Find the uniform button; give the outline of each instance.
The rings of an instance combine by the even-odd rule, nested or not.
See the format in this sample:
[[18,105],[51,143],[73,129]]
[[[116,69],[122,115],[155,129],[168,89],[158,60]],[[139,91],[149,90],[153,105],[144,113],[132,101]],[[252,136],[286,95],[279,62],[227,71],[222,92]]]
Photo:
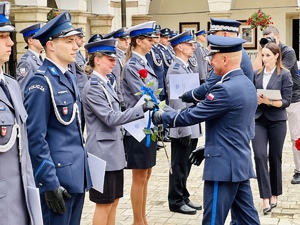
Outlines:
[[136,113],[136,117],[140,116],[139,115],[139,113]]
[[61,165],[61,163],[59,163],[56,165],[60,167]]
[[211,154],[207,154],[208,158],[210,155]]
[[64,101],[64,105],[66,105],[66,101]]
[[39,186],[43,186],[43,184],[41,183],[39,183]]

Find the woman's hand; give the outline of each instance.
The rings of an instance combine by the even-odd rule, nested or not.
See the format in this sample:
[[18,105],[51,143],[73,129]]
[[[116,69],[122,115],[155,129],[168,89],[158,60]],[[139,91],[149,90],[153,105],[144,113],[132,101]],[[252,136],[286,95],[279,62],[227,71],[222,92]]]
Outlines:
[[265,96],[262,94],[261,95],[257,95],[258,99],[258,105],[263,104],[269,105],[270,104],[270,100]]

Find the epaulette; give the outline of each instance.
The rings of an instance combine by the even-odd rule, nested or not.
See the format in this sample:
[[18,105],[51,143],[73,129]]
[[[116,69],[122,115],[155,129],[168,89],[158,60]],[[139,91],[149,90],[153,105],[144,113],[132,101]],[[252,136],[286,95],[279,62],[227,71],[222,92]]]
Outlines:
[[173,68],[174,69],[178,70],[180,68],[180,64],[178,63],[176,63]]
[[131,58],[129,62],[129,64],[135,65],[137,60],[136,58]]
[[96,78],[91,78],[90,80],[90,84],[93,85],[98,85],[98,79]]
[[15,77],[12,76],[8,74],[4,73],[4,75],[15,80]]
[[20,59],[21,60],[26,60],[27,59],[29,55],[28,54],[24,54]]
[[46,72],[47,71],[40,68],[36,70],[35,75],[40,75],[44,76]]

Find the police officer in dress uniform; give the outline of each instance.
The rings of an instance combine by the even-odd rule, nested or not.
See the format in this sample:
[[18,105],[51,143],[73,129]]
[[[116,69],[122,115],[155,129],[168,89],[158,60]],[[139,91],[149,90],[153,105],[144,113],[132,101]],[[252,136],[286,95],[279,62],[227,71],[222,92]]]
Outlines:
[[[185,214],[195,214],[197,210],[202,210],[201,206],[193,203],[189,198],[190,194],[187,188],[187,179],[190,173],[191,165],[189,158],[190,153],[196,148],[200,134],[200,124],[196,124],[191,126],[176,128],[170,128],[170,132],[169,136],[171,139],[171,164],[173,173],[169,175],[169,189],[168,196],[169,208],[171,211]],[[166,78],[166,84],[168,95],[170,97],[169,78],[175,74],[186,74],[186,79],[189,79],[187,74],[194,73],[189,66],[188,61],[193,54],[194,50],[194,44],[193,35],[191,30],[188,30],[170,39],[170,42],[175,52],[176,56],[173,63],[169,67]],[[176,110],[188,107],[192,103],[185,103],[178,99],[169,99],[169,106]]]
[[46,57],[42,65],[28,82],[25,88],[24,97],[25,97],[24,104],[28,114],[27,126],[30,156],[31,156],[36,184],[39,188],[43,215],[44,225],[62,224],[67,225],[79,225],[84,201],[85,191],[91,188],[91,180],[87,160],[87,154],[83,146],[83,140],[81,130],[81,110],[80,93],[75,81],[75,76],[68,69],[68,64],[75,62],[75,58],[78,47],[75,41],[75,35],[79,33],[73,27],[71,23],[71,16],[69,12],[64,12],[43,26],[32,38],[38,39],[44,47],[46,53]]
[[[112,83],[117,93],[120,103],[121,111],[123,111],[126,109],[126,105],[123,98],[122,76],[122,72],[126,56],[126,52],[129,46],[130,40],[129,34],[125,31],[125,28],[121,28],[119,29],[114,31],[103,37],[104,38],[113,38],[117,40],[116,57],[117,55],[116,62],[116,66],[113,68],[111,76],[110,80]],[[113,83],[113,78],[115,78],[115,80]]]
[[[219,19],[211,18],[211,28],[210,33],[215,35],[227,37],[238,37],[239,26],[241,25],[241,22],[235,20],[225,19]],[[218,75],[214,74],[213,68],[209,73],[208,77],[205,83],[194,89],[185,93],[182,97],[182,101],[189,102],[197,102],[204,99],[209,89],[221,79]],[[251,62],[247,53],[243,48],[242,53],[241,68],[246,76],[252,81],[253,81],[254,74]],[[253,129],[254,127],[254,120],[253,122]]]
[[[157,46],[158,49],[160,50],[163,64],[164,68],[164,90],[166,90],[165,82],[165,78],[169,67],[172,63],[175,57],[171,50],[170,52],[168,45],[169,47],[170,29],[168,28],[163,28],[165,29],[161,29],[160,36],[160,42]],[[168,104],[168,96],[165,96],[166,101]],[[165,94],[166,95],[167,95],[166,91]]]
[[11,48],[14,44],[10,37],[10,32],[15,32],[15,28],[11,24],[9,19],[10,9],[10,2],[0,2],[0,49],[1,53],[0,60],[0,172],[0,224],[7,225],[36,225],[36,218],[31,210],[32,205],[38,206],[39,202],[33,202],[27,193],[29,188],[35,188],[32,167],[30,157],[28,151],[28,143],[25,123],[27,118],[27,114],[22,102],[22,98],[20,88],[15,79],[9,75],[4,73],[2,69],[3,64],[9,60]]
[[17,81],[18,81],[22,91],[23,94],[25,86],[29,79],[34,73],[42,64],[43,60],[40,54],[42,53],[43,47],[39,41],[40,40],[33,39],[32,37],[35,33],[39,31],[42,25],[41,23],[37,23],[37,24],[32,25],[20,31],[21,34],[23,34],[23,37],[28,46],[25,47],[28,48],[28,49],[25,54],[21,57],[19,62],[18,63],[16,71],[16,75]]
[[85,35],[84,36],[83,28],[78,28],[74,29],[79,32],[75,37],[75,40],[78,47],[78,49],[76,53],[76,61],[70,65],[71,71],[75,74],[77,85],[79,89],[80,93],[82,93],[82,91],[86,82],[88,81],[88,78],[84,71],[84,67],[86,62],[85,58],[82,54],[80,50],[84,43],[84,39]]
[[208,39],[213,54],[211,62],[214,68],[215,73],[221,77],[221,81],[213,85],[205,99],[194,107],[190,107],[184,110],[176,112],[166,112],[158,111],[154,113],[152,118],[154,124],[159,124],[163,123],[165,127],[180,127],[195,124],[206,121],[205,162],[203,173],[204,185],[204,200],[203,225],[215,225],[224,224],[229,210],[235,215],[235,220],[230,224],[256,225],[260,223],[257,211],[254,206],[250,183],[249,179],[255,177],[252,163],[251,150],[249,142],[252,137],[252,123],[257,106],[257,96],[255,88],[252,83],[244,74],[240,66],[242,51],[242,44],[245,40],[238,38],[225,37],[210,35]]
[[204,83],[206,80],[208,72],[208,65],[210,60],[208,56],[207,56],[209,52],[203,45],[203,44],[206,40],[206,31],[207,30],[204,29],[200,30],[195,33],[196,37],[195,49],[194,53],[197,59],[198,66],[199,70],[199,78],[200,84]]

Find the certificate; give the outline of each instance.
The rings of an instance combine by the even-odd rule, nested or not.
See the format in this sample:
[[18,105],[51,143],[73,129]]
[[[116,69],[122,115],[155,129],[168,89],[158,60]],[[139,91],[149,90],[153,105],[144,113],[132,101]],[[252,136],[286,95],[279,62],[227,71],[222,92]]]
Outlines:
[[170,95],[170,99],[178,99],[179,95],[180,96],[187,91],[191,90],[197,87],[199,87],[199,74],[195,73],[188,73],[184,74],[171,74],[169,75]]
[[42,210],[41,212],[40,196],[39,189],[35,187],[33,187],[27,186],[27,193],[29,201],[29,207],[33,218],[33,224],[43,225]]
[[262,95],[266,96],[269,100],[281,100],[282,98],[280,90],[276,90],[262,89],[257,89],[257,93],[258,95]]
[[[130,122],[126,124],[122,125],[122,127],[128,131],[137,141],[141,142],[145,137],[146,136],[143,130],[147,127],[149,115],[149,113],[148,111],[144,113],[144,118]],[[135,106],[137,106],[141,105],[145,102],[144,99],[145,98],[150,98],[146,95],[143,95],[140,99],[136,104]],[[153,127],[152,121],[151,122],[151,126],[149,127]],[[152,112],[151,110],[150,114],[150,116]]]
[[103,193],[104,182],[106,166],[106,161],[103,160],[90,153],[88,153],[88,160],[90,173],[93,186],[93,190],[94,189],[102,193]]

